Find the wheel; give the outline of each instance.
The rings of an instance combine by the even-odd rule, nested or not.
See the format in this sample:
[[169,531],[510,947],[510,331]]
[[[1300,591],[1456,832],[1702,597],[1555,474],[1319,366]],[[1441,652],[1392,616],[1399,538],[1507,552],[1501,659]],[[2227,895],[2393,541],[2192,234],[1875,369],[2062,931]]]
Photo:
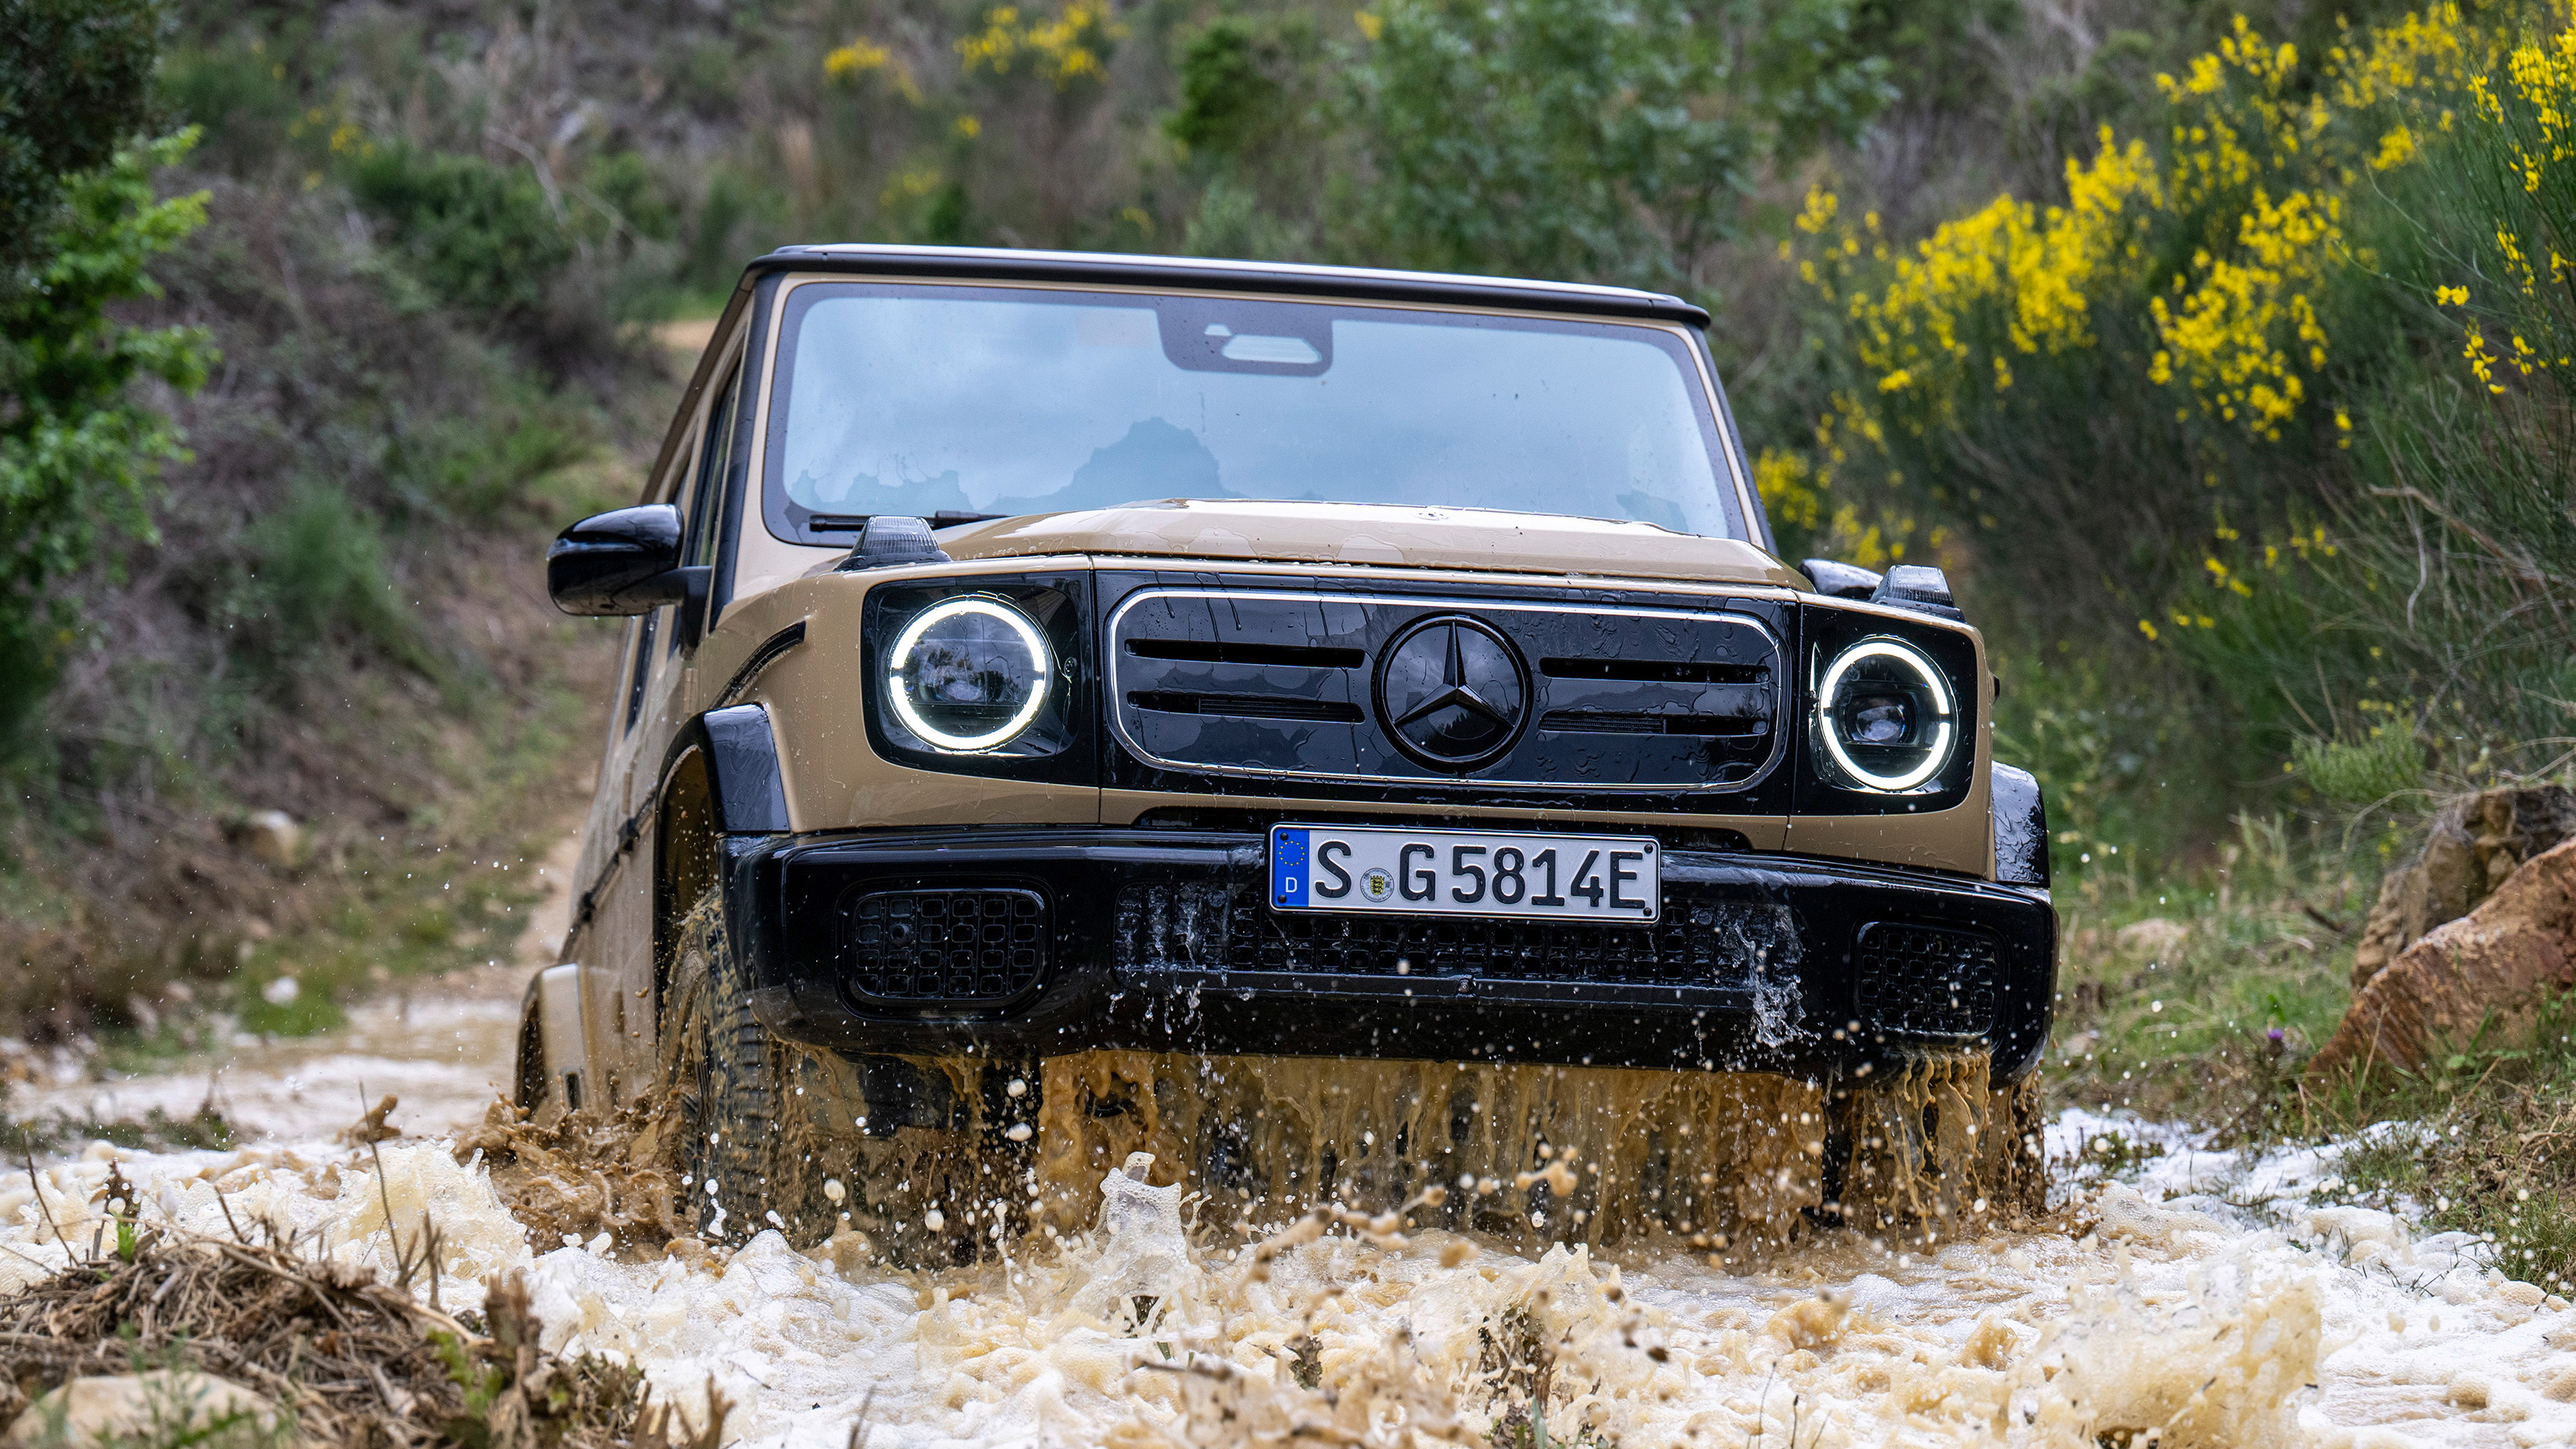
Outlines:
[[831,1220],[808,1133],[787,1106],[798,1069],[793,1051],[775,1039],[750,1011],[748,972],[731,945],[718,890],[710,890],[686,917],[677,944],[672,981],[676,1004],[669,1039],[679,1052],[671,1078],[680,1093],[682,1204],[679,1216],[708,1241],[743,1241],[774,1226],[802,1247],[828,1236]]

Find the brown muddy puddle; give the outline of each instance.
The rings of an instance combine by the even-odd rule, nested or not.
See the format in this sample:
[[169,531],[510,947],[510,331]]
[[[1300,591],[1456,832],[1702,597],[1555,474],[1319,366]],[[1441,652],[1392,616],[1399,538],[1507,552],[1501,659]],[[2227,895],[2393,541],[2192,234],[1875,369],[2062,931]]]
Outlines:
[[[383,1144],[383,1189],[373,1159],[284,1120],[268,1142],[233,1153],[129,1153],[101,1145],[0,1184],[0,1289],[65,1260],[47,1220],[86,1243],[112,1159],[138,1188],[145,1214],[223,1233],[225,1216],[272,1220],[343,1262],[389,1266],[385,1204],[407,1236],[425,1211],[439,1222],[448,1305],[470,1305],[497,1273],[526,1270],[553,1347],[628,1356],[666,1393],[695,1406],[712,1382],[734,1403],[729,1440],[843,1449],[864,1409],[870,1446],[1483,1442],[1539,1416],[1550,1439],[1634,1445],[2100,1444],[2539,1445],[2576,1437],[2576,1317],[2481,1264],[2482,1249],[2457,1233],[2418,1239],[2387,1213],[2309,1204],[2333,1193],[2332,1152],[2168,1154],[2133,1185],[2065,1185],[2042,1225],[1999,1229],[1968,1200],[1914,1219],[1951,1227],[1916,1235],[1816,1229],[1793,1211],[1816,1112],[1790,1088],[1707,1103],[1605,1078],[1533,1094],[1461,1069],[1400,1099],[1264,1067],[1263,1110],[1348,1099],[1256,1128],[1306,1175],[1332,1150],[1339,1182],[1367,1181],[1419,1204],[1405,1227],[1347,1209],[1326,1225],[1283,1179],[1252,1190],[1154,1163],[1139,1182],[1116,1165],[1162,1145],[1150,1113],[1072,1113],[1086,1087],[1050,1081],[1024,1174],[935,1208],[973,1231],[1016,1220],[995,1259],[938,1272],[897,1271],[843,1236],[809,1256],[771,1231],[732,1253],[624,1262],[606,1242],[532,1241],[475,1162],[417,1137]],[[1537,1124],[1551,1151],[1504,1181],[1483,1148],[1405,1103],[1452,1104],[1462,1091],[1474,1118]],[[1093,1096],[1152,1075],[1144,1064],[1084,1066]],[[1995,1131],[1955,1078],[1954,1112],[1937,1132]],[[2061,1157],[2100,1124],[2069,1116],[2045,1130]],[[462,1098],[487,1069],[457,1059],[442,1090]],[[1682,1123],[1726,1122],[1715,1146],[1683,1146]],[[424,1070],[456,1056],[432,1040],[412,1064]]]

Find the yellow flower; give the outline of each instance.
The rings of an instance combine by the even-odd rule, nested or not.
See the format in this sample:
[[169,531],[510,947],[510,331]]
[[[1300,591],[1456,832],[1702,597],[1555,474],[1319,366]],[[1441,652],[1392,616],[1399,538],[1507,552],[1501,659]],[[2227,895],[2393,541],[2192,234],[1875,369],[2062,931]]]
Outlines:
[[891,52],[888,48],[862,38],[826,53],[824,66],[827,77],[841,79],[882,68],[891,59]]
[[2439,286],[2436,290],[2437,305],[2465,305],[2469,297],[2468,289],[2463,286],[2459,287]]

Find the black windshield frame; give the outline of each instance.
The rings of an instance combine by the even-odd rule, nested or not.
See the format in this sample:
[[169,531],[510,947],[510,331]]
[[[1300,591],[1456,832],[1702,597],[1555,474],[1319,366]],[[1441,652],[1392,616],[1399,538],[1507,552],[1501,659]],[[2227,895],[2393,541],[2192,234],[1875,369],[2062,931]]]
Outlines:
[[[857,517],[815,512],[792,497],[785,476],[787,428],[797,369],[794,363],[804,319],[815,304],[831,299],[920,297],[1041,304],[1151,306],[1162,325],[1243,299],[1220,293],[979,283],[893,282],[835,278],[792,283],[778,304],[773,376],[769,379],[760,480],[761,512],[771,535],[794,546],[844,547],[855,540]],[[1391,306],[1312,296],[1261,298],[1259,303],[1334,307],[1352,319],[1597,336],[1615,329],[1625,339],[1648,342],[1664,351],[1682,374],[1712,474],[1710,480],[1727,531],[1720,537],[1754,541],[1735,473],[1740,455],[1706,384],[1705,360],[1696,341],[1675,328],[1648,322],[1478,310]],[[934,517],[934,525],[965,520]]]

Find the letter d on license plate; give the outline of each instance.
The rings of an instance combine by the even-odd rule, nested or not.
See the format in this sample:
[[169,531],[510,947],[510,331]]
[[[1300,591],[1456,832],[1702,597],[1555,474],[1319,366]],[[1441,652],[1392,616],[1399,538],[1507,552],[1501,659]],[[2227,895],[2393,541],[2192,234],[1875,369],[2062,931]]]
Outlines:
[[1270,831],[1270,902],[1273,910],[1483,916],[1621,924],[1651,923],[1659,917],[1661,851],[1651,838],[1280,824]]

